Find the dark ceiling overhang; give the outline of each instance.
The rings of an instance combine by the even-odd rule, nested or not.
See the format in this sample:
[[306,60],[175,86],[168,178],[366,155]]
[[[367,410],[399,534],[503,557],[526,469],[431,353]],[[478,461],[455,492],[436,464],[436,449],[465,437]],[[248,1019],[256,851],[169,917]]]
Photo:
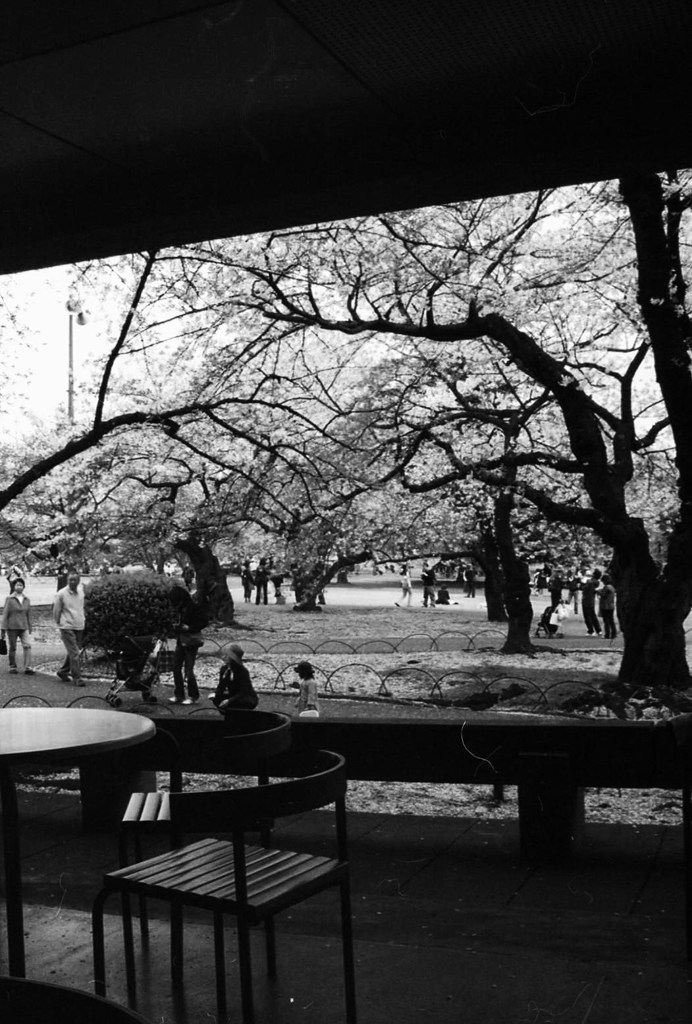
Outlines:
[[691,0],[247,0],[201,3],[197,0],[69,0],[6,0],[0,37],[0,273],[229,235],[562,184],[616,177],[638,170],[665,170],[692,166]]

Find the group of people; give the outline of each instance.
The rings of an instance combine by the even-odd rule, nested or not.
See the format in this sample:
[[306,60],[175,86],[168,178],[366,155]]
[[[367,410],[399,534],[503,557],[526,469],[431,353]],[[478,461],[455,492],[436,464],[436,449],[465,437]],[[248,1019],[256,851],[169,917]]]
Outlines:
[[[258,704],[258,696],[253,686],[249,672],[243,661],[244,651],[240,645],[235,643],[230,646],[219,675],[218,683],[211,700],[222,713],[238,709],[245,710],[254,710]],[[295,685],[300,690],[295,706],[298,716],[318,717],[320,713],[316,679],[313,666],[310,662],[303,660],[296,665],[294,670],[299,679]]]
[[[202,603],[183,586],[174,586],[169,597],[174,610],[173,632],[176,640],[173,663],[174,692],[169,703],[188,705],[198,702],[200,694],[195,669],[197,655],[204,642],[202,632],[208,624],[208,617]],[[58,628],[65,651],[65,659],[56,674],[62,680],[83,688],[80,657],[85,627],[85,597],[79,573],[67,570],[65,585],[58,589],[53,602],[53,619]],[[0,626],[0,635],[6,644],[10,674],[18,674],[17,645],[23,647],[23,672],[33,676],[31,602],[25,591],[25,580],[14,573],[10,582],[10,593],[4,604]],[[258,697],[243,659],[244,653],[240,645],[235,643],[230,645],[219,674],[218,682],[211,700],[222,713],[236,709],[254,710],[258,704]],[[297,714],[315,716],[320,714],[314,667],[305,660],[295,665],[299,692],[296,707]]]
[[616,613],[616,593],[612,578],[609,574],[597,569],[590,572],[575,570],[568,574],[564,574],[559,570],[546,566],[537,572],[534,578],[534,584],[538,593],[548,590],[550,597],[549,612],[554,618],[552,625],[557,626],[572,610],[578,614],[580,599],[583,619],[588,635],[602,636],[606,639],[613,639],[617,638]]
[[[80,585],[80,576],[76,573],[67,573],[64,585],[58,590],[53,603],[53,618],[59,630],[66,653],[65,659],[57,674],[63,681],[71,680],[78,686],[83,686],[80,667],[80,653],[85,622],[84,611],[84,596]],[[0,635],[7,648],[9,672],[16,675],[19,671],[17,660],[17,646],[21,644],[23,657],[23,672],[28,675],[36,674],[33,665],[32,636],[33,632],[31,602],[26,592],[25,580],[12,569],[7,576],[11,591],[5,601],[0,622]]]
[[[435,567],[426,561],[422,566],[420,579],[423,587],[422,606],[434,608],[439,605],[445,606],[451,603],[450,593],[445,583],[441,582],[438,587]],[[394,602],[396,607],[410,607],[413,594],[413,587],[409,563],[403,563],[399,570],[400,582],[402,593],[399,601]],[[475,597],[475,586],[476,574],[474,569],[469,566],[462,570],[462,577],[464,581],[464,596]]]
[[250,559],[245,560],[241,568],[241,581],[245,603],[252,603],[253,590],[256,590],[255,601],[256,605],[268,605],[268,583],[272,583],[274,590],[274,597],[277,604],[285,604],[285,597],[282,592],[282,588],[284,581],[283,573],[276,571],[273,563],[273,559],[262,557],[254,568]]

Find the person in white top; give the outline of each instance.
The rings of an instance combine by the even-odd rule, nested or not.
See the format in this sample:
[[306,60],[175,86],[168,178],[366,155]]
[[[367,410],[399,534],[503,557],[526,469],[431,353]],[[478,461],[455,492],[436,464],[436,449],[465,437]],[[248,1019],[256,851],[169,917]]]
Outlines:
[[399,572],[402,591],[401,598],[401,605],[399,602],[395,602],[395,606],[400,607],[406,600],[406,606],[410,608],[412,595],[412,584],[410,572],[408,564],[403,564],[401,567]]
[[85,624],[84,601],[84,594],[80,584],[80,575],[75,572],[69,572],[67,586],[57,592],[53,605],[53,618],[60,631],[62,641],[67,653],[63,664],[57,673],[58,677],[66,682],[71,678],[76,686],[85,686],[81,677],[80,652]]

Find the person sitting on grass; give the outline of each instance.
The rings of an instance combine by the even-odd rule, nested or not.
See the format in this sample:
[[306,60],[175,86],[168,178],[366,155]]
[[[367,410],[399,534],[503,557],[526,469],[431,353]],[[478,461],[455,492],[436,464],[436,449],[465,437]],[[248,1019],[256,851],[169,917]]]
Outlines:
[[244,650],[237,644],[231,644],[224,663],[220,671],[218,684],[215,692],[211,699],[218,709],[223,712],[236,709],[253,710],[258,706],[258,697],[251,680],[249,672],[243,661]]

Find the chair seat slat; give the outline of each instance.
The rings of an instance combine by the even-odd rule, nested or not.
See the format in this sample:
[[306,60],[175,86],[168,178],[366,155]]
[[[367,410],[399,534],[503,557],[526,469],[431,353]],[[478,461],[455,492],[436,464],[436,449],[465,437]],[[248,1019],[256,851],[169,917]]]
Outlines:
[[144,827],[159,825],[170,826],[170,800],[168,792],[157,791],[148,793],[132,793],[122,820],[122,824],[124,828],[140,826]]
[[[113,887],[117,889],[119,879],[133,891],[167,899],[185,896],[186,900],[198,898],[204,906],[210,899],[235,907],[236,893],[233,848],[231,843],[218,840],[204,840],[190,846],[163,854],[146,862],[121,869],[108,875]],[[248,902],[252,909],[259,910],[281,899],[282,894],[295,890],[296,885],[309,885],[317,879],[321,880],[339,868],[340,862],[324,857],[284,850],[246,847]]]

